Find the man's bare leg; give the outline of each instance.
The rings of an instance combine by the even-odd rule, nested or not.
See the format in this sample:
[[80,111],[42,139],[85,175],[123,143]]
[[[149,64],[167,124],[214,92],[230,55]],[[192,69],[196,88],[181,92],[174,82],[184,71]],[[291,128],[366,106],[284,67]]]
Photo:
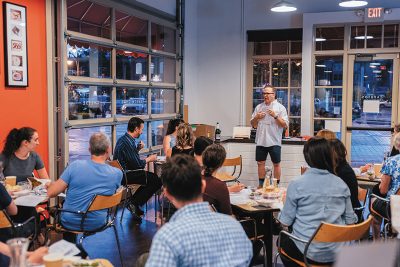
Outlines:
[[260,186],[262,186],[265,178],[266,173],[265,170],[265,165],[266,161],[257,161],[258,169],[259,185]]
[[273,163],[274,169],[274,178],[278,179],[279,182],[280,180],[281,174],[281,170],[280,163]]

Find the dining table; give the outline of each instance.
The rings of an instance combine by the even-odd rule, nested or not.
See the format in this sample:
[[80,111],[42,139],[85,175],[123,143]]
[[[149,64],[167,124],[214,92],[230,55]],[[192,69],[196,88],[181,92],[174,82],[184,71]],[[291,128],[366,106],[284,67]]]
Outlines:
[[356,176],[358,184],[361,188],[367,189],[371,189],[375,186],[381,182],[381,180],[380,178],[376,176],[372,178],[369,178],[367,174],[363,173],[364,174],[358,175]]
[[273,235],[272,231],[273,223],[273,212],[279,212],[283,207],[283,202],[280,200],[267,205],[262,205],[258,204],[256,200],[250,198],[251,190],[246,188],[236,193],[230,193],[230,198],[233,214],[253,218],[263,218],[263,224],[262,224],[264,228],[262,232],[264,233],[262,238],[264,242],[266,247],[267,261],[267,266],[272,266],[273,240]]

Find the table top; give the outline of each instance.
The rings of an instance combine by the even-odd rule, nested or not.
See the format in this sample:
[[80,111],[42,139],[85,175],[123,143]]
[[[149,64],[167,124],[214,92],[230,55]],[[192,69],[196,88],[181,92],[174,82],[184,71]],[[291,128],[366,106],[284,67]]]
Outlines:
[[256,201],[249,198],[251,191],[250,189],[244,189],[239,192],[235,193],[230,193],[230,199],[232,207],[235,207],[245,212],[250,213],[259,213],[272,212],[279,211],[283,208],[283,203],[281,202],[277,202],[273,203],[269,206],[259,205]]
[[381,179],[376,177],[376,178],[372,180],[367,177],[369,176],[365,175],[361,174],[363,175],[360,175],[356,176],[357,180],[360,181],[375,183],[380,183],[381,181]]

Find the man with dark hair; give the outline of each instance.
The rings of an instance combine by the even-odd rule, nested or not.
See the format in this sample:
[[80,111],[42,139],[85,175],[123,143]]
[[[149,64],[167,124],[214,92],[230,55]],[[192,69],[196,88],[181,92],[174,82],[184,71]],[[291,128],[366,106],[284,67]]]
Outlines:
[[[118,139],[114,152],[113,158],[119,161],[124,170],[133,170],[144,169],[147,163],[156,161],[157,157],[153,154],[144,159],[140,159],[139,152],[144,146],[143,142],[136,143],[135,139],[139,138],[143,131],[144,125],[144,121],[137,117],[132,117],[129,121],[126,133]],[[132,198],[128,208],[132,213],[137,215],[136,219],[139,219],[143,212],[140,208],[140,206],[145,204],[152,196],[155,193],[160,189],[162,185],[161,181],[157,175],[143,170],[138,172],[126,172],[127,176],[128,184],[140,184],[144,185],[137,190]]]
[[252,257],[252,246],[239,222],[227,215],[211,211],[207,202],[203,202],[202,195],[205,188],[205,182],[201,176],[201,169],[193,157],[184,154],[174,156],[163,166],[162,175],[165,195],[178,210],[171,218],[156,234],[153,240],[146,267],[178,266],[248,266]]

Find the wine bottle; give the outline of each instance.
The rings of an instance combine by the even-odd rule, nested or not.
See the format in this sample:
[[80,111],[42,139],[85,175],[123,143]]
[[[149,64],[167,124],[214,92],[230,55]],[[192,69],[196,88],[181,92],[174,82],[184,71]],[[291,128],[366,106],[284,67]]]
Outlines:
[[221,131],[219,127],[220,127],[219,124],[219,122],[217,122],[215,132],[215,141],[218,142],[221,140]]

